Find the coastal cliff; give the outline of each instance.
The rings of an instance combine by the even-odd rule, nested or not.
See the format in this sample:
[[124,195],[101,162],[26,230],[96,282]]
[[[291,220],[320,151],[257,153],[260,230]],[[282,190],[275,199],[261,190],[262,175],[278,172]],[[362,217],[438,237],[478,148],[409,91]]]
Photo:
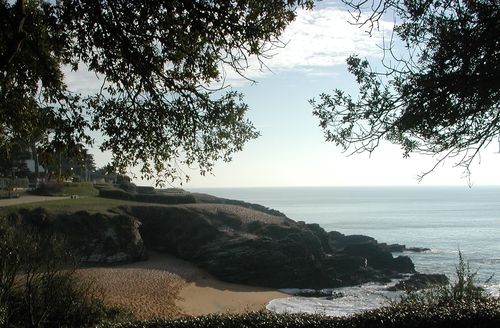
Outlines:
[[140,230],[146,247],[153,250],[167,252],[191,261],[204,268],[219,279],[230,282],[278,288],[292,287],[301,288],[322,288],[352,285],[370,281],[386,281],[392,278],[399,277],[401,273],[415,273],[413,262],[406,256],[394,257],[374,240],[369,238],[345,245],[339,242],[341,236],[349,238],[338,233],[328,233],[318,225],[296,222],[284,216],[276,216],[239,205],[217,204],[212,203],[175,206],[175,208],[134,206],[125,210],[142,222]]
[[[21,225],[30,225],[52,230],[65,236],[81,255],[81,261],[85,264],[95,264],[139,261],[147,257],[147,250],[169,253],[183,259],[188,260],[205,269],[214,276],[222,281],[277,288],[328,288],[358,284],[371,281],[386,282],[391,279],[401,277],[403,273],[415,273],[414,265],[407,256],[392,257],[391,250],[396,245],[386,245],[366,236],[346,236],[337,232],[328,232],[316,224],[308,224],[291,220],[281,213],[259,205],[224,199],[202,194],[190,194],[175,198],[176,202],[168,205],[168,196],[144,197],[149,203],[125,201],[116,206],[110,204],[108,210],[97,212],[81,210],[73,212],[68,208],[63,212],[54,211],[49,208],[23,209],[11,214],[11,222]],[[161,204],[150,202],[161,199]]]

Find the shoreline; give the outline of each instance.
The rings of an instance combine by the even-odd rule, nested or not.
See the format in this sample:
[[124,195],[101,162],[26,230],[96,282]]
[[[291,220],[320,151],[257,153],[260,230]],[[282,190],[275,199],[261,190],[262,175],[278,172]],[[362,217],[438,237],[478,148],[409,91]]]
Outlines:
[[265,310],[268,303],[272,300],[291,296],[273,289],[222,282],[214,278],[205,271],[188,262],[169,255],[149,251],[149,259],[144,261],[111,266],[89,267],[78,269],[76,274],[81,278],[93,281],[98,289],[102,291],[105,304],[123,308],[131,312],[137,319],[168,318],[203,315],[213,313],[242,313],[253,311]]

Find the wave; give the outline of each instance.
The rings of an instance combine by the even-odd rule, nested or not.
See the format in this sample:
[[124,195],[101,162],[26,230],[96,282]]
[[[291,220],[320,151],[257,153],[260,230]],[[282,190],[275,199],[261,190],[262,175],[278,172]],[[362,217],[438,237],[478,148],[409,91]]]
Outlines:
[[[298,313],[321,314],[331,316],[346,316],[365,311],[375,309],[388,304],[390,300],[398,299],[401,295],[401,292],[392,292],[385,289],[390,285],[368,284],[359,286],[338,288],[331,290],[344,296],[332,299],[309,297],[291,297],[275,299],[268,303],[266,307],[269,310],[278,313]],[[296,289],[288,289],[282,291],[297,292]]]
[[[378,308],[389,305],[390,301],[398,300],[403,294],[403,292],[387,291],[387,287],[391,286],[394,282],[389,283],[391,284],[383,285],[371,283],[359,286],[331,289],[331,291],[344,296],[332,299],[309,297],[297,297],[295,296],[271,300],[267,305],[265,309],[278,313],[299,313],[320,314],[330,316],[346,316]],[[490,284],[482,286],[487,294],[493,297],[500,297],[500,284]],[[297,293],[300,289],[284,289],[281,291],[288,292]]]

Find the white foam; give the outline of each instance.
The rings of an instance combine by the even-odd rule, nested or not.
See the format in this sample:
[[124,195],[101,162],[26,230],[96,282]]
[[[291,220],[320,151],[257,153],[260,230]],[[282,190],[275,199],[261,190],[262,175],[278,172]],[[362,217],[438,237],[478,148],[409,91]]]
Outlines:
[[[342,294],[344,296],[329,300],[324,298],[304,297],[291,297],[275,299],[268,303],[266,307],[269,310],[278,313],[298,313],[321,314],[331,316],[346,316],[378,308],[388,304],[390,300],[397,300],[402,294],[402,292],[397,292],[387,291],[387,287],[391,285],[383,285],[372,283],[353,287],[346,287],[334,289],[328,289]],[[488,294],[494,297],[500,297],[500,284],[491,284],[483,286]],[[292,294],[301,291],[300,289],[284,289],[284,291]]]
[[[331,316],[346,316],[365,311],[374,309],[388,304],[388,300],[399,298],[400,292],[392,292],[386,291],[387,285],[370,284],[366,284],[361,286],[338,288],[333,291],[343,293],[343,297],[341,297],[329,300],[324,298],[304,297],[290,297],[272,300],[266,307],[269,310],[278,313],[298,313],[321,314]],[[297,289],[287,289],[286,292],[297,292]]]
[[496,284],[494,285],[490,285],[484,286],[485,290],[490,296],[500,298],[500,284]]

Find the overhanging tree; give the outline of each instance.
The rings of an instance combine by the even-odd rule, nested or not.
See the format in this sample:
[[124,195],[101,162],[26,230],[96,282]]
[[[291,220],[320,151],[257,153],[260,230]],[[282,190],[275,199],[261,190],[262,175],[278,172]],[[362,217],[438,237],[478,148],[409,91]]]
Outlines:
[[[121,172],[131,165],[140,165],[143,177],[150,178],[161,174],[163,179],[180,177],[179,164],[196,165],[202,173],[209,172],[217,159],[230,160],[231,154],[242,149],[244,143],[258,135],[253,125],[243,117],[248,108],[239,93],[222,90],[225,66],[244,74],[249,56],[265,57],[270,48],[281,45],[278,38],[285,28],[294,18],[297,6],[312,6],[309,0],[280,0],[193,1],[175,0],[150,1],[128,0],[107,1],[101,0],[70,0],[50,1],[22,0],[12,1],[0,0],[0,143],[7,146],[17,139],[32,140],[41,126],[49,136],[39,147],[48,149],[63,148],[76,151],[93,142],[89,131],[99,131],[105,138],[99,148],[113,153],[112,165]],[[79,94],[69,90],[64,81],[64,68],[80,71],[82,67],[99,76],[102,83],[98,92],[91,94]],[[216,90],[209,90],[218,83]]]
[[[320,94],[320,100],[311,100],[314,114],[318,117],[326,139],[354,152],[372,152],[383,139],[402,146],[405,158],[413,152],[437,155],[436,166],[450,156],[469,173],[469,167],[480,151],[500,134],[500,2],[493,0],[343,0],[351,10],[356,24],[367,27],[370,32],[386,14],[391,13],[397,18],[393,36],[384,47],[383,69],[374,70],[367,60],[352,55],[347,61],[349,71],[354,75],[359,86],[359,97],[355,99],[341,90],[336,90],[331,94]],[[422,174],[421,178],[436,167]],[[400,47],[394,45],[400,41]]]

